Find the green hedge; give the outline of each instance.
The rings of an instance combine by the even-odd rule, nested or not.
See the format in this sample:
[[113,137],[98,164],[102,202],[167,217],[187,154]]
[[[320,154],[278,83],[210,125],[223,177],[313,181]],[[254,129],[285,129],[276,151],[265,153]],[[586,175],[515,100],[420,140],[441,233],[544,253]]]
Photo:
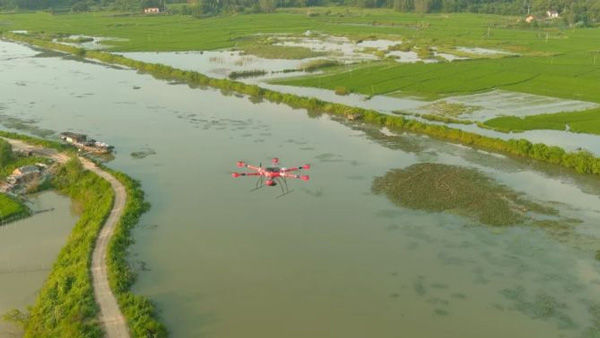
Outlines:
[[5,194],[0,194],[0,225],[7,223],[13,220],[19,219],[23,217],[30,216],[31,212],[29,208],[21,202]]
[[114,196],[111,186],[108,182],[91,172],[83,169],[81,163],[76,159],[72,159],[58,170],[53,180],[53,185],[58,191],[67,195],[81,205],[83,211],[54,264],[42,288],[25,324],[25,337],[99,337],[104,334],[97,320],[98,307],[95,301],[90,271],[91,256],[98,233],[112,208]]
[[84,55],[89,58],[112,64],[116,64],[132,68],[144,73],[148,73],[159,79],[185,82],[193,86],[208,86],[227,91],[231,91],[243,94],[277,103],[283,103],[293,108],[300,108],[307,109],[310,114],[326,113],[339,116],[350,117],[375,125],[385,126],[394,131],[408,131],[428,135],[432,137],[505,154],[529,158],[570,168],[582,174],[589,174],[600,175],[600,159],[586,151],[568,152],[559,147],[545,145],[540,143],[534,144],[525,139],[515,140],[505,140],[480,135],[441,125],[430,124],[399,116],[386,115],[376,111],[323,101],[318,99],[277,92],[254,85],[226,79],[215,79],[193,71],[187,71],[160,64],[147,63],[126,58],[122,56],[100,51],[87,51],[74,47],[55,43],[27,36],[7,33],[5,37],[42,47],[61,51],[77,55]]
[[127,261],[127,249],[132,244],[131,231],[138,223],[141,215],[150,208],[150,204],[144,201],[144,194],[139,182],[134,180],[122,173],[107,168],[103,168],[114,176],[125,186],[128,195],[124,213],[109,244],[108,255],[109,283],[117,298],[120,307],[128,323],[131,333],[135,337],[166,337],[168,334],[165,326],[157,320],[157,314],[154,305],[145,297],[133,294],[130,289],[135,280],[136,276]]
[[12,132],[0,131],[0,137],[15,139],[21,140],[25,142],[33,145],[37,145],[42,147],[55,149],[59,151],[70,151],[72,152],[77,150],[73,146],[69,145],[56,141],[42,139]]

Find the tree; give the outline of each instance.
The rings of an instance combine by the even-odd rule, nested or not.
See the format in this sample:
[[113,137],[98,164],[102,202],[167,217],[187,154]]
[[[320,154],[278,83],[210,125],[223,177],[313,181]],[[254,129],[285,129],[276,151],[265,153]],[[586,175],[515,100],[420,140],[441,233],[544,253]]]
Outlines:
[[272,12],[275,10],[276,6],[276,0],[259,0],[259,7],[262,12],[268,12],[266,13]]
[[14,159],[14,155],[13,153],[11,144],[5,140],[4,139],[0,139],[0,167],[3,167],[7,165]]

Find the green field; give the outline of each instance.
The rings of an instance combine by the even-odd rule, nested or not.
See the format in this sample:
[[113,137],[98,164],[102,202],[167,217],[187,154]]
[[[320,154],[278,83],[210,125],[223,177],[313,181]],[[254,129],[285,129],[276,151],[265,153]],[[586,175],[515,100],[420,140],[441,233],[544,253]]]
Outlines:
[[544,28],[530,28],[517,25],[515,17],[467,14],[439,14],[421,15],[382,9],[313,8],[311,17],[307,15],[307,9],[281,10],[275,13],[211,17],[202,19],[181,15],[160,16],[120,15],[113,13],[92,13],[53,15],[45,13],[0,14],[0,30],[25,30],[50,33],[83,34],[123,38],[128,40],[114,42],[113,50],[126,51],[206,50],[247,45],[247,39],[255,34],[290,33],[298,34],[308,30],[357,38],[392,38],[412,41],[418,45],[437,46],[441,48],[460,46],[499,48],[522,54],[521,57],[476,60],[438,64],[400,64],[393,62],[374,62],[371,66],[349,71],[343,68],[325,75],[281,81],[286,84],[334,89],[342,85],[352,91],[369,95],[382,94],[418,95],[429,98],[477,92],[498,88],[529,93],[600,102],[600,28],[567,29],[558,27]]
[[[331,67],[323,74],[279,80],[280,84],[326,88],[330,89],[343,88],[347,91],[369,95],[414,96],[429,99],[483,92],[498,89],[563,98],[600,102],[600,28],[569,28],[558,25],[544,28],[530,27],[518,23],[518,17],[462,13],[427,14],[403,13],[385,9],[331,8],[312,8],[308,9],[280,9],[274,13],[222,16],[198,19],[191,16],[174,15],[146,16],[135,14],[104,12],[54,15],[40,12],[34,13],[0,14],[0,30],[26,30],[48,34],[81,34],[122,38],[126,40],[111,42],[113,51],[164,51],[205,50],[235,47],[268,57],[296,58],[314,55],[306,49],[287,49],[265,43],[264,35],[280,33],[300,34],[308,30],[322,33],[347,36],[353,39],[378,38],[408,41],[416,46],[437,47],[445,51],[458,46],[496,48],[520,54],[516,57],[485,58],[447,63],[427,64],[422,63],[402,64],[392,61],[378,61],[347,67]],[[544,122],[543,126],[564,129],[564,123],[573,122],[572,130],[591,132],[587,126],[579,126],[577,114],[567,114],[561,127],[556,124],[563,116]],[[537,128],[545,117],[528,119]],[[592,114],[588,114],[592,122],[598,125],[600,121]],[[501,127],[495,120],[490,125]],[[520,122],[514,119],[510,123]]]
[[[380,9],[310,8],[311,13],[321,13],[321,15],[311,16],[306,15],[308,9],[288,10],[281,10],[271,14],[256,14],[212,17],[200,19],[189,16],[172,15],[168,16],[148,16],[120,14],[108,12],[53,15],[41,12],[34,13],[0,14],[0,30],[24,30],[53,33],[83,34],[124,38],[130,41],[116,42],[116,51],[160,51],[203,50],[233,47],[242,39],[257,33],[302,33],[309,30],[332,34],[362,37],[373,35],[380,37],[395,35],[405,38],[438,42],[443,41],[453,44],[490,47],[510,45],[521,51],[536,45],[537,31],[520,31],[500,28],[491,30],[491,35],[487,37],[488,26],[505,26],[515,21],[515,17],[507,17],[488,15],[456,14],[437,14],[424,16],[408,13],[401,13],[390,10]],[[543,52],[548,48],[538,48]]]
[[510,116],[494,118],[485,122],[485,125],[501,131],[520,131],[540,129],[562,130],[566,130],[568,125],[569,129],[574,132],[595,134],[600,135],[600,109],[596,109],[580,112],[550,114],[545,114],[529,116],[522,118]]
[[20,215],[28,214],[29,212],[26,206],[19,202],[18,202],[4,194],[0,194],[0,222],[2,222],[13,217]]

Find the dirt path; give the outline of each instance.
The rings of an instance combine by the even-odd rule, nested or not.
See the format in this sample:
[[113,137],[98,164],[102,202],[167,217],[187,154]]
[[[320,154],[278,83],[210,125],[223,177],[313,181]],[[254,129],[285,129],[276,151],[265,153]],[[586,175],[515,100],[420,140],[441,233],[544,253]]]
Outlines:
[[[107,337],[130,337],[128,327],[125,319],[119,308],[116,298],[110,288],[108,280],[108,270],[106,262],[108,245],[124,209],[127,197],[126,189],[118,180],[107,172],[99,168],[92,162],[84,158],[80,157],[83,166],[106,180],[110,183],[115,195],[114,204],[109,216],[99,233],[94,250],[92,254],[92,262],[91,269],[95,299],[100,309],[99,320],[102,324]],[[15,150],[24,151],[30,151],[37,155],[49,157],[60,163],[64,163],[69,160],[69,156],[52,149],[48,149],[28,144],[20,140],[6,139],[12,145]]]
[[126,189],[117,179],[91,162],[85,159],[81,159],[85,168],[95,173],[105,179],[110,183],[115,195],[114,203],[110,214],[100,232],[92,255],[92,263],[91,268],[95,298],[100,308],[100,313],[99,320],[103,324],[105,331],[107,337],[129,337],[129,331],[125,318],[121,312],[116,299],[108,283],[107,252],[108,244],[123,213],[127,197]]

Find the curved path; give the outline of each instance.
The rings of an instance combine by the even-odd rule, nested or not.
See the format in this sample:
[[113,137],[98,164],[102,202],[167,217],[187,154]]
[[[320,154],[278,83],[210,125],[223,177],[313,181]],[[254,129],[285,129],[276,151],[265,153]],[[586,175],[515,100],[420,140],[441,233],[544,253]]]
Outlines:
[[[84,158],[80,157],[83,166],[106,180],[110,183],[115,195],[112,209],[96,240],[95,246],[92,256],[91,272],[95,299],[100,309],[99,320],[102,324],[107,337],[112,338],[130,337],[128,327],[125,319],[119,308],[116,298],[113,293],[108,282],[107,253],[108,245],[123,212],[127,198],[126,188],[115,177],[98,167],[92,162]],[[31,151],[39,155],[49,157],[58,162],[63,163],[69,160],[70,157],[53,149],[42,148],[38,146],[31,145],[19,140],[4,138],[16,149],[22,151]]]
[[96,301],[99,305],[100,311],[99,319],[103,326],[107,337],[129,337],[129,330],[125,319],[119,308],[116,298],[113,293],[108,282],[107,253],[108,244],[123,213],[127,197],[126,189],[117,179],[107,172],[101,169],[91,162],[81,157],[80,159],[85,168],[93,172],[106,180],[110,183],[115,195],[113,207],[96,240],[96,244],[92,256],[92,263],[91,267],[94,292]]

